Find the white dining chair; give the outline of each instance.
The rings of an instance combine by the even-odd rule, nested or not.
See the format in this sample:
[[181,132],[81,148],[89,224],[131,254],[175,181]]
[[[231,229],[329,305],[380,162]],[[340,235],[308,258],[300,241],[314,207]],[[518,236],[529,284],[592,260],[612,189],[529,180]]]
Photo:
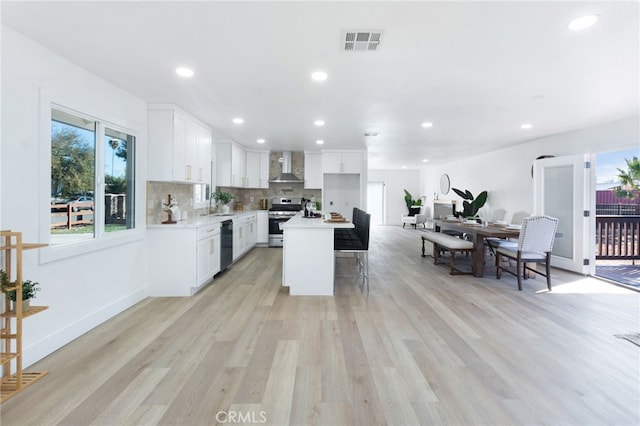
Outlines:
[[[518,290],[522,290],[521,278],[526,278],[526,271],[532,271],[546,277],[548,290],[551,290],[550,257],[554,242],[559,220],[556,218],[544,215],[532,216],[524,219],[516,248],[498,247],[496,251],[496,278],[500,279],[503,271],[507,272],[517,277]],[[515,271],[511,270],[508,266],[503,266],[500,261],[503,256],[516,262]],[[545,274],[528,266],[531,263],[545,263]]]
[[[496,249],[500,247],[514,249],[517,247],[517,241],[510,239],[505,239],[490,237],[485,239],[485,242],[491,253],[491,254],[495,255]],[[530,213],[526,211],[518,211],[513,214],[510,225],[522,225],[524,219],[530,216]]]

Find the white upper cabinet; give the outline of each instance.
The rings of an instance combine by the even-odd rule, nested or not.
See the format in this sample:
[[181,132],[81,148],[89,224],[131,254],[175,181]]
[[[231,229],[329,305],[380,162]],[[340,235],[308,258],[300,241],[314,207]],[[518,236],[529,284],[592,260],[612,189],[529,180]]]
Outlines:
[[258,188],[269,188],[269,181],[270,177],[269,175],[270,169],[269,171],[270,165],[269,152],[260,152],[260,176]]
[[246,164],[245,183],[245,187],[250,188],[269,188],[269,152],[247,151],[246,154]]
[[323,173],[339,173],[360,174],[362,170],[362,151],[323,151],[322,156],[322,169]]
[[186,182],[195,183],[210,183],[211,148],[211,130],[189,114],[174,105],[166,104],[149,104],[148,109],[149,162],[148,169],[149,180]]
[[238,145],[232,142],[218,142],[216,145],[216,159],[217,163],[216,172],[217,181],[215,185],[225,187],[245,187],[246,177],[245,178],[246,158],[246,154],[244,149]]
[[304,189],[322,189],[322,154],[319,152],[304,152]]
[[212,133],[209,129],[202,127],[197,127],[197,148],[198,168],[196,178],[200,181],[206,183],[211,183],[212,146]]
[[246,160],[245,150],[241,147],[237,145],[233,144],[231,148],[232,155],[231,162],[231,186],[238,187],[245,187]]

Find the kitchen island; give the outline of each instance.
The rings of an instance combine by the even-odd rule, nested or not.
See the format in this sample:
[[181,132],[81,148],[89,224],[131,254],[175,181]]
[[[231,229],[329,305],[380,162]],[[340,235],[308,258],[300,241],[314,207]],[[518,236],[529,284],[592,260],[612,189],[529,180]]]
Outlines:
[[330,296],[334,294],[334,228],[354,228],[353,222],[327,222],[322,218],[306,218],[300,213],[283,224],[283,276],[282,285],[289,288],[289,295],[313,295]]

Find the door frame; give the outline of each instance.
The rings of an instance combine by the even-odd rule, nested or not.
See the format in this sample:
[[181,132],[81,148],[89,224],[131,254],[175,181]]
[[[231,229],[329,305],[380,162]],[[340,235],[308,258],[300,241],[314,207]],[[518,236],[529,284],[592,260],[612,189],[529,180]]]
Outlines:
[[[381,220],[380,225],[386,225],[386,219],[387,213],[386,192],[387,186],[385,181],[381,180],[377,180],[373,181],[367,181],[367,202],[368,204],[372,197],[369,196],[369,184],[382,184],[382,193]],[[367,205],[367,210],[372,210],[368,207]]]
[[561,268],[587,275],[595,275],[595,155],[590,153],[575,155],[539,159],[534,162],[534,175],[533,179],[534,195],[534,214],[545,214],[549,210],[545,204],[544,189],[545,169],[566,166],[573,166],[573,197],[572,201],[573,219],[573,225],[572,258],[563,257],[552,254],[552,265]]

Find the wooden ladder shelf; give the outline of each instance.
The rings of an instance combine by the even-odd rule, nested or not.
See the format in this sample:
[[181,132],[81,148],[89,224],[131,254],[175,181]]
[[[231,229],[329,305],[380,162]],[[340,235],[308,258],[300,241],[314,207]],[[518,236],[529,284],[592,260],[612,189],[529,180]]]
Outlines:
[[22,257],[23,251],[45,247],[46,244],[23,243],[21,232],[0,231],[0,250],[3,254],[4,267],[0,269],[4,270],[10,283],[14,283],[14,287],[16,291],[16,299],[13,312],[9,298],[5,295],[4,309],[0,315],[1,326],[0,331],[0,365],[2,365],[2,374],[0,382],[0,404],[23,390],[47,374],[49,372],[25,372],[22,368],[22,320],[28,317],[46,310],[48,306],[31,306],[28,311],[23,312],[22,289],[23,278],[22,271]]

